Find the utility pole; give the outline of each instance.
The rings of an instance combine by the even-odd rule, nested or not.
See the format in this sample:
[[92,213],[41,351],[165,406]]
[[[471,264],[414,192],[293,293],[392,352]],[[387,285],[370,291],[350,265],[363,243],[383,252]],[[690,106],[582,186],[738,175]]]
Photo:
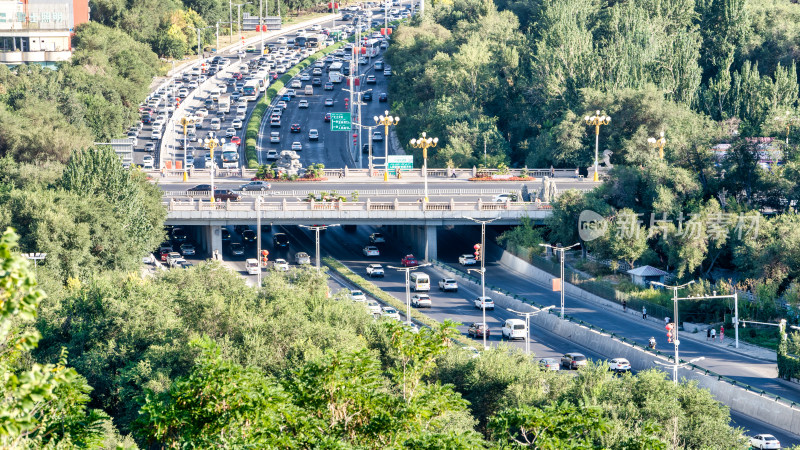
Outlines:
[[261,258],[261,250],[262,246],[261,241],[261,204],[262,198],[260,194],[255,200],[255,204],[257,215],[257,250],[256,254],[258,263],[257,262],[258,269],[257,278],[257,282],[258,288],[261,288],[262,277]]
[[678,370],[680,361],[679,356],[679,349],[678,326],[679,322],[678,315],[678,299],[678,289],[684,288],[694,283],[694,279],[681,285],[674,286],[670,286],[659,282],[651,281],[650,284],[661,286],[668,289],[672,289],[674,293],[673,301],[674,305],[674,324],[673,331],[674,356],[673,379],[674,382],[677,386],[678,380]]
[[565,271],[564,265],[565,263],[564,252],[569,249],[573,248],[580,245],[580,243],[577,243],[567,247],[562,247],[554,246],[547,244],[539,244],[540,246],[552,249],[554,251],[560,251],[560,286],[561,308],[560,316],[562,320],[564,319],[565,289],[565,281],[564,283]]
[[526,320],[526,343],[525,347],[526,355],[530,355],[530,350],[529,346],[530,340],[530,317],[549,310],[555,308],[555,304],[547,307],[536,310],[538,311],[528,312],[521,312],[510,309],[507,310],[520,315],[524,315]]
[[[480,220],[465,216],[462,217],[477,223],[481,224],[481,232],[480,257],[481,267],[479,271],[481,275],[482,296],[481,301],[482,305],[484,304],[486,296],[485,287],[485,225],[499,219],[499,217],[486,220]],[[486,324],[485,304],[481,309],[483,314],[483,323]],[[484,333],[483,338],[484,349],[488,348],[486,340],[486,333]],[[467,269],[470,271],[477,271],[474,269]]]
[[217,22],[216,25],[216,34],[215,32],[216,38],[216,42],[215,53],[218,53],[219,51],[219,22]]
[[327,229],[329,227],[335,227],[340,225],[338,224],[332,224],[328,225],[316,225],[312,226],[302,225],[298,225],[299,227],[304,228],[315,231],[315,235],[316,263],[317,272],[321,272],[320,249],[320,231]]
[[232,0],[229,0],[229,16],[230,36],[230,43],[234,42],[233,41],[233,30],[232,9]]
[[242,3],[236,4],[238,11],[238,15],[237,24],[240,36],[241,41],[242,39],[242,44],[244,43],[243,39],[241,21],[241,7],[247,4],[250,4],[250,2],[245,2],[247,3]]
[[407,308],[406,315],[406,320],[411,322],[410,307],[410,271],[418,269],[424,267],[431,266],[430,262],[413,267],[408,267],[386,266],[389,268],[405,272],[406,303]]

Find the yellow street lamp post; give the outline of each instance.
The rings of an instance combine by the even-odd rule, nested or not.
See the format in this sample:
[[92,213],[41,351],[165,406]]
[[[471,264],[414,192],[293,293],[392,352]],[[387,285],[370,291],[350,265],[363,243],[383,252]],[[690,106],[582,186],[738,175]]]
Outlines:
[[659,152],[659,157],[662,161],[664,158],[664,154],[663,150],[666,143],[664,135],[666,134],[662,130],[658,139],[652,137],[648,138],[648,142],[650,146],[654,148],[658,148]]
[[214,179],[215,165],[214,150],[215,148],[225,143],[225,139],[223,138],[219,139],[215,137],[213,138],[207,138],[203,140],[205,147],[209,149],[210,153],[210,160],[211,168],[210,166],[211,188],[211,202],[213,203],[215,200],[214,192],[215,194]]
[[789,141],[789,136],[790,130],[793,125],[797,123],[798,119],[797,117],[792,116],[790,111],[787,111],[785,116],[776,118],[779,122],[783,122],[786,129],[786,144],[788,147]]
[[598,161],[599,139],[599,130],[601,125],[609,125],[611,118],[604,115],[600,115],[599,109],[594,116],[586,116],[585,119],[586,124],[590,126],[595,126],[596,141],[595,152],[594,175],[592,180],[596,182],[599,181],[598,170]]
[[388,134],[388,130],[389,126],[396,126],[399,121],[399,117],[393,117],[389,115],[389,111],[387,109],[383,115],[374,117],[376,125],[382,125],[385,127],[384,140],[385,144],[384,165],[384,180],[387,181],[387,172],[386,172],[388,161],[388,143],[389,139]]
[[421,137],[417,139],[411,139],[410,144],[412,147],[419,148],[423,148],[423,162],[424,184],[424,199],[427,203],[428,199],[427,167],[427,149],[430,147],[435,147],[438,143],[438,137],[434,138],[426,137],[426,133],[423,131]]
[[200,121],[198,117],[192,116],[185,116],[181,118],[180,123],[183,127],[184,143],[183,177],[183,181],[186,182],[188,178],[186,161],[188,148],[187,139],[187,129],[189,125],[195,124]]

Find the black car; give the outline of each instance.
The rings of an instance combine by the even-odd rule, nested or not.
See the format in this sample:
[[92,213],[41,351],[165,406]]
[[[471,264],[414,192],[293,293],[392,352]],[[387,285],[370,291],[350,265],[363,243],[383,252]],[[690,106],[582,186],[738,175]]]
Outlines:
[[273,244],[277,247],[284,248],[288,248],[289,244],[289,240],[288,236],[284,233],[277,233],[273,235]]
[[247,244],[256,242],[257,238],[257,237],[256,233],[252,230],[250,229],[246,229],[242,234],[242,238],[244,243],[248,243]]
[[364,101],[372,101],[372,92],[370,91],[368,91],[363,93],[362,97]]
[[175,228],[172,230],[171,237],[172,235],[172,240],[177,243],[183,243],[187,241],[187,236],[185,232],[182,228]]
[[379,95],[379,102],[386,102],[388,101],[388,97],[387,93],[382,93],[380,94]]
[[230,247],[230,253],[235,256],[240,256],[244,255],[244,248],[242,244],[238,243],[231,243],[229,249]]
[[188,192],[210,192],[211,190],[211,185],[209,184],[199,184],[201,185],[196,185],[196,186],[189,189],[188,188]]
[[222,228],[221,231],[221,238],[223,242],[226,242],[231,240],[231,235],[228,229],[226,228]]
[[296,123],[295,123],[291,125],[290,130],[293,133],[299,133],[301,132],[301,128],[300,124]]

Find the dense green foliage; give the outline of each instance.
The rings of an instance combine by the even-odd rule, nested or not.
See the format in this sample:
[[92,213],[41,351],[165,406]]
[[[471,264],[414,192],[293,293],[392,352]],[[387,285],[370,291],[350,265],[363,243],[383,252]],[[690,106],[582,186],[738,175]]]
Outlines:
[[54,279],[64,280],[70,277],[84,278],[103,270],[137,271],[143,257],[163,240],[163,222],[166,216],[158,186],[148,182],[141,172],[124,169],[115,153],[105,146],[95,150],[86,150],[75,152],[64,169],[54,163],[51,170],[37,166],[16,163],[7,157],[0,160],[0,226],[14,226],[22,236],[20,244],[25,251],[45,252],[49,255],[43,266]]
[[[402,118],[397,130],[403,142],[423,131],[440,138],[440,146],[432,152],[432,165],[472,166],[482,163],[484,143],[487,148],[489,167],[503,162],[532,167],[587,167],[593,160],[594,129],[585,126],[583,118],[598,109],[612,117],[612,124],[601,129],[601,145],[612,150],[615,164],[641,164],[654,156],[645,139],[666,129],[668,161],[702,171],[693,155],[715,143],[733,126],[741,136],[784,134],[786,112],[797,116],[798,72],[793,59],[798,50],[797,11],[788,0],[685,0],[674,2],[585,2],[574,0],[501,0],[495,2],[459,0],[436,3],[425,17],[415,17],[411,26],[398,28],[387,56],[396,74],[390,86],[394,112]],[[789,131],[796,141],[800,134],[796,128]],[[725,126],[713,123],[731,119]]]

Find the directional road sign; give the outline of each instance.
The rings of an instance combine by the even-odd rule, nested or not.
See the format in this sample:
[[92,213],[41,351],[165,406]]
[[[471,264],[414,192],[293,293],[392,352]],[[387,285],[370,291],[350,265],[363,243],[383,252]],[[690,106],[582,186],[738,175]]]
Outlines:
[[351,131],[351,112],[331,112],[331,131]]
[[413,155],[389,155],[387,158],[387,169],[389,172],[396,173],[397,169],[405,171],[413,169]]

